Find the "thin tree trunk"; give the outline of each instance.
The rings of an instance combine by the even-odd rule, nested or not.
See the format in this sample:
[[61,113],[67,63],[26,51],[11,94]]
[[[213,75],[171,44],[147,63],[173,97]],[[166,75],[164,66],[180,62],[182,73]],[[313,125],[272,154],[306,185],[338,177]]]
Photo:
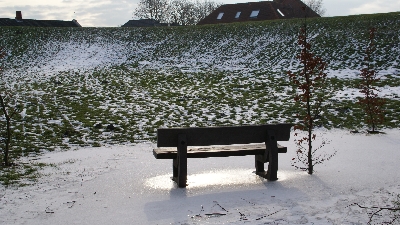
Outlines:
[[312,136],[313,120],[311,114],[310,96],[310,92],[309,87],[310,89],[309,82],[309,76],[310,75],[306,74],[306,80],[308,84],[308,88],[307,105],[307,117],[308,123],[308,172],[309,174],[313,174],[313,169],[312,152]]
[[[369,95],[369,91],[368,90],[366,98],[367,100],[367,108],[369,109],[367,109],[370,119],[370,120],[372,127],[372,132],[375,132],[375,122],[372,108],[371,103],[371,99]],[[369,86],[368,89],[370,89]]]
[[[307,72],[307,59],[306,57],[304,64],[304,74],[306,78],[307,88],[307,112],[308,132],[308,153],[307,157],[308,161],[308,172],[310,175],[313,174],[313,169],[312,150],[312,141],[311,136],[312,138],[312,132],[313,124],[311,112],[310,97],[310,88],[311,84],[309,75]],[[304,34],[305,42],[307,45],[307,32],[306,17],[305,19]],[[304,54],[308,53],[306,45],[304,49]]]
[[9,157],[9,153],[11,138],[11,123],[10,118],[7,114],[6,118],[7,122],[7,134],[5,150],[4,155],[4,160],[5,166],[10,166]]
[[10,165],[9,160],[9,152],[11,137],[11,119],[6,109],[3,96],[0,95],[0,103],[4,114],[6,119],[7,133],[7,137],[5,141],[4,157],[3,159],[5,166],[9,166]]

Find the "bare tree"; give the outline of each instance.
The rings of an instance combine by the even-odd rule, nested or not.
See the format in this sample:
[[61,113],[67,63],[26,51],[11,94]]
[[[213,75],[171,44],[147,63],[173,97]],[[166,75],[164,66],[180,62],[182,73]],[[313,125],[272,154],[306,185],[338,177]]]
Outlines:
[[2,138],[4,142],[5,146],[3,150],[3,161],[5,166],[10,166],[11,164],[9,158],[9,154],[11,147],[11,141],[13,130],[11,126],[11,120],[15,114],[19,112],[19,107],[16,105],[12,105],[9,103],[13,101],[11,99],[15,100],[15,98],[13,98],[13,96],[8,93],[1,93],[0,96],[0,104],[1,110],[6,120],[6,128],[5,137]]
[[134,14],[136,16],[142,19],[153,19],[161,22],[165,20],[167,8],[168,8],[168,0],[140,0],[140,1],[137,8],[135,9]]
[[135,9],[134,14],[137,17],[144,19],[154,19],[160,22],[173,23],[184,25],[193,25],[197,24],[200,20],[204,18],[221,5],[222,4],[209,0],[167,0],[140,0],[138,7]]
[[207,16],[222,4],[214,1],[206,0],[198,0],[194,1],[190,0],[172,0],[169,4],[168,9],[166,14],[168,19],[168,23],[176,23],[182,25],[195,25],[201,20]]
[[[14,115],[19,112],[19,106],[17,105],[18,99],[17,97],[13,96],[3,88],[0,91],[0,110],[3,115],[5,119],[6,124],[5,129],[6,129],[4,137],[0,137],[4,141],[3,156],[3,161],[5,166],[10,166],[11,164],[9,158],[9,154],[11,147],[11,141],[13,130],[11,124],[11,120]],[[0,59],[3,59],[6,55],[2,48],[0,48]],[[0,75],[3,71],[3,69],[1,65],[0,68]]]
[[216,9],[222,5],[223,4],[215,1],[206,0],[200,1],[202,0],[197,0],[196,3],[196,23],[203,19]]
[[196,22],[196,5],[192,2],[188,0],[172,0],[169,5],[167,12],[167,16],[169,24],[170,23],[174,23],[182,25],[194,25]]
[[323,0],[308,0],[304,3],[308,6],[315,12],[322,17],[324,14],[325,16],[326,10],[323,6]]

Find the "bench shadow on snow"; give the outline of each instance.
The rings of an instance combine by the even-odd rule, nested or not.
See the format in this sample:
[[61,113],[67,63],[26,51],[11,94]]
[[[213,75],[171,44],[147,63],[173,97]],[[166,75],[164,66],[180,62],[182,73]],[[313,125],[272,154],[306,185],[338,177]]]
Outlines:
[[[260,206],[272,204],[292,207],[297,204],[297,200],[306,201],[312,200],[309,187],[316,187],[317,192],[324,191],[322,192],[336,191],[328,187],[317,175],[309,176],[303,172],[296,172],[284,171],[279,174],[285,178],[277,181],[268,181],[260,177],[260,182],[250,184],[218,185],[195,187],[189,187],[185,189],[178,188],[176,184],[168,190],[164,190],[169,193],[169,199],[165,200],[149,202],[145,203],[144,211],[147,217],[148,221],[167,220],[172,220],[177,222],[209,213],[225,213],[231,212],[231,215],[239,215],[235,210],[248,207],[256,209],[258,204]],[[217,204],[221,207],[210,209]],[[290,173],[287,177],[283,176],[284,173]],[[304,215],[308,214],[304,211]]]

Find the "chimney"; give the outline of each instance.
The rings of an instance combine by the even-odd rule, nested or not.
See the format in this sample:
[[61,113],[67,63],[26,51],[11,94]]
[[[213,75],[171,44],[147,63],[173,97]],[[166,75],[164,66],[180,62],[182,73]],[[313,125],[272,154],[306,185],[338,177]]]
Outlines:
[[15,19],[18,20],[22,20],[22,12],[20,11],[16,11],[16,15]]

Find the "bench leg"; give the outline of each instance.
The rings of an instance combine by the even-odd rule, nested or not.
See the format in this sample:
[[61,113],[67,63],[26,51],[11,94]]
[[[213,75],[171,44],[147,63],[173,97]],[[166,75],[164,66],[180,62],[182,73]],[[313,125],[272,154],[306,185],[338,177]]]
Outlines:
[[186,135],[179,135],[178,138],[177,158],[173,160],[173,180],[177,183],[178,187],[182,188],[186,187],[187,175],[187,146]]
[[173,161],[173,180],[176,180],[178,176],[178,158],[174,158]]
[[184,176],[184,172],[186,168],[183,168],[183,165],[178,162],[180,162],[180,158],[176,157],[178,158],[173,159],[173,175],[172,180],[176,182],[179,188],[180,187],[186,187],[186,176]]
[[276,142],[274,131],[268,131],[266,143],[266,147],[268,154],[268,162],[269,160],[267,175],[267,179],[273,181],[279,179],[277,178],[278,164],[278,153],[277,140]]
[[255,160],[256,174],[264,178],[267,178],[267,174],[264,168],[265,159],[264,155],[255,155]]
[[[265,144],[266,144],[266,149],[264,153],[264,154],[255,156],[255,160],[256,174],[271,181],[277,180],[278,160],[278,151],[277,142],[275,138],[274,131],[268,131]],[[265,162],[269,162],[268,166],[268,170],[269,171],[265,172],[264,163],[267,163]]]

